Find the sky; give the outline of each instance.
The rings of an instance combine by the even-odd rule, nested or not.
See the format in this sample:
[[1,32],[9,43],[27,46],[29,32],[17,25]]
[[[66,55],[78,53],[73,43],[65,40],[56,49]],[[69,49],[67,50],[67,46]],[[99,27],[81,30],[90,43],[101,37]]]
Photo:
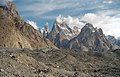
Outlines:
[[81,20],[86,21],[92,23],[95,27],[102,28],[105,34],[108,35],[112,35],[116,37],[116,38],[120,36],[120,0],[15,0],[13,1],[16,6],[17,11],[18,11],[22,18],[26,21],[32,22],[32,24],[38,25],[39,28],[42,28],[46,22],[48,22],[50,27],[51,28],[52,28],[55,18],[59,15],[61,15],[65,17],[70,16],[72,16],[74,20],[74,18],[79,18]]

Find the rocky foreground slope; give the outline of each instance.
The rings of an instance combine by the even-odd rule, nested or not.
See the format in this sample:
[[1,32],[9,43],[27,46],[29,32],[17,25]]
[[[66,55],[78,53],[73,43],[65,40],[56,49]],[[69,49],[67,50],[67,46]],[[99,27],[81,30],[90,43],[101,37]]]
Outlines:
[[15,8],[15,5],[12,4],[12,2],[8,2],[6,6],[0,6],[0,47],[5,48],[5,47],[10,48],[32,48],[30,49],[35,48],[42,48],[51,47],[55,48],[55,47],[48,39],[44,38],[43,37],[39,30],[34,29],[31,25],[27,23],[23,20],[21,18]]
[[24,49],[0,49],[0,77],[120,77],[120,50],[108,51],[103,52],[99,53],[92,52],[88,52],[77,50],[65,50],[47,49],[38,49],[34,50]]

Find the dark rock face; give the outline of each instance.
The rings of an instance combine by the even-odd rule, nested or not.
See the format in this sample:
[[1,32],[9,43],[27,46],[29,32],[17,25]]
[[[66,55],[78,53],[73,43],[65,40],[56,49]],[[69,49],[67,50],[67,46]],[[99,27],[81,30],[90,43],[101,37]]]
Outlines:
[[88,23],[82,28],[82,29],[79,35],[71,40],[68,44],[68,48],[73,49],[78,48],[76,49],[81,49],[86,51],[90,50],[94,51],[98,51],[109,50],[112,46],[112,44],[108,41],[103,33],[102,29],[100,29],[94,28],[92,24]]
[[120,45],[120,39],[118,39],[116,43],[119,47]]
[[112,44],[116,44],[117,41],[115,37],[110,35],[106,36],[106,37]]
[[[66,48],[66,45],[68,42],[69,41],[73,38],[79,34],[79,31],[74,29],[72,29],[65,23],[64,22],[60,23],[58,20],[58,19],[57,17],[54,23],[54,25],[51,31],[48,35],[47,37],[50,41],[54,43],[54,45],[55,45],[59,48]],[[75,26],[74,28],[76,28]]]
[[21,18],[15,8],[15,4],[14,6],[11,2],[9,2],[6,4],[8,5],[3,8],[4,7],[0,7],[0,34],[1,32],[0,36],[1,40],[0,38],[0,47],[16,48],[37,48],[44,47],[42,48],[47,47],[55,47],[50,41],[44,38],[43,37],[39,30],[34,29],[31,25],[27,23],[23,20]]
[[117,39],[113,36],[109,35],[105,37],[112,43],[112,44],[120,46],[120,39]]

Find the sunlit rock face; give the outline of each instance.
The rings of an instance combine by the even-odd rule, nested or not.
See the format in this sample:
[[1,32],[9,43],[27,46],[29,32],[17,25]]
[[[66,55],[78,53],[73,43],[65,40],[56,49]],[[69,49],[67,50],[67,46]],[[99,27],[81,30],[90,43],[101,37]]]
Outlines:
[[47,39],[43,38],[43,37],[39,30],[34,29],[33,26],[32,26],[24,21],[25,20],[22,20],[15,8],[15,6],[16,5],[12,4],[13,3],[9,1],[8,3],[7,1],[7,6],[3,7],[0,7],[0,47],[2,48],[6,47],[7,48],[32,48],[30,49],[37,48],[41,48],[52,47],[56,47]]

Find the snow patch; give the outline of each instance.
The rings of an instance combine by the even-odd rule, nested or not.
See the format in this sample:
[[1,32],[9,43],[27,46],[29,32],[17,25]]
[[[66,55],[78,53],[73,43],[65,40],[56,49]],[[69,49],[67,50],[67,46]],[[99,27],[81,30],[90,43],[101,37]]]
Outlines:
[[28,20],[27,19],[27,23],[31,25],[34,29],[39,30],[39,29],[36,22]]
[[72,37],[74,35],[70,34],[66,34],[64,35]]
[[41,28],[41,32],[43,35],[44,29],[44,27]]
[[92,30],[93,34],[95,31],[96,30]]

